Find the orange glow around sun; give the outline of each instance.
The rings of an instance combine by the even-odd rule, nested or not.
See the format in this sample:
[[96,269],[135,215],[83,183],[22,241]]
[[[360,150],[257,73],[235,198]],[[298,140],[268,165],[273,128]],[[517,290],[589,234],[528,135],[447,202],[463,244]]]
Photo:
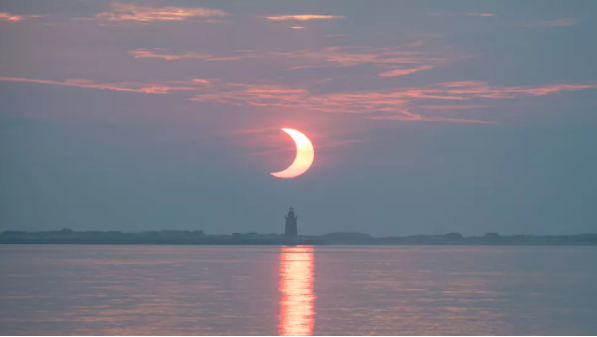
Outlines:
[[314,306],[314,300],[316,297],[313,292],[314,274],[314,259],[312,246],[298,246],[296,247],[283,247],[280,259],[280,290],[282,297],[280,304],[281,310],[279,328],[279,335],[284,336],[309,336],[313,334],[314,320],[315,313]]

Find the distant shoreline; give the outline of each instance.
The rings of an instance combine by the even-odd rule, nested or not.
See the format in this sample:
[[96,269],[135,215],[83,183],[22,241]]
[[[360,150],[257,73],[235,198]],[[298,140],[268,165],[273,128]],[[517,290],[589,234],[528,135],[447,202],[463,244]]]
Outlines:
[[207,235],[202,231],[167,230],[126,233],[118,231],[91,231],[79,232],[67,229],[56,231],[34,232],[16,231],[5,231],[0,234],[0,244],[85,244],[108,245],[391,245],[410,246],[415,245],[456,246],[588,246],[597,245],[597,234],[560,235],[554,236],[521,235],[503,236],[496,233],[488,233],[483,236],[475,236],[465,237],[458,233],[450,233],[443,235],[424,235],[381,237],[377,238],[365,233],[349,232],[338,232],[317,236],[302,236],[290,237],[278,234],[238,233],[233,233],[229,235]]

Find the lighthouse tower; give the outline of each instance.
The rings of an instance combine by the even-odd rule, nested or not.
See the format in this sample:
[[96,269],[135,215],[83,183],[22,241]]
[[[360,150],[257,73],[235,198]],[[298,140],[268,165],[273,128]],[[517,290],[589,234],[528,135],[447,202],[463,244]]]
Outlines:
[[288,213],[285,217],[286,218],[285,229],[285,236],[290,237],[296,237],[298,232],[297,223],[297,221],[298,217],[294,215],[294,210],[291,206]]

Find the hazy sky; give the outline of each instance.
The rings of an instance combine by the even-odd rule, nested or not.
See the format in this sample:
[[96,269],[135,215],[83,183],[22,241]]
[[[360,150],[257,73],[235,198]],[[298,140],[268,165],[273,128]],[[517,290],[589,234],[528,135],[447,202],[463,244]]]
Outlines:
[[[283,232],[283,216],[290,205],[295,207],[301,234],[321,234],[334,231],[358,231],[378,235],[442,234],[454,230],[470,236],[495,231],[504,234],[563,234],[597,232],[597,43],[597,1],[139,1],[1,1],[0,7],[0,230],[92,230],[202,229],[208,233],[253,232]],[[281,127],[300,129],[312,139],[316,153],[313,167],[297,179],[279,179],[268,174],[286,168],[294,159],[294,145]]]

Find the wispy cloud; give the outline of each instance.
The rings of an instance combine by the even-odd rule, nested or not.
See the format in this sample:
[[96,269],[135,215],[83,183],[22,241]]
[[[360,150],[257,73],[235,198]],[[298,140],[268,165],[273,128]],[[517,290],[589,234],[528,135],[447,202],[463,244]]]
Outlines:
[[344,47],[330,47],[318,50],[308,49],[285,51],[278,49],[263,51],[245,50],[237,51],[235,55],[227,56],[218,56],[204,53],[175,51],[166,49],[140,49],[128,51],[134,58],[143,59],[162,59],[167,60],[196,59],[206,61],[227,61],[251,58],[291,59],[305,64],[292,69],[317,66],[322,67],[347,67],[367,64],[387,69],[378,75],[387,77],[407,75],[418,71],[427,70],[460,58],[452,55],[441,56],[429,55],[429,53],[417,50],[411,46],[388,48],[377,48],[358,46],[346,46]]
[[438,110],[467,110],[486,107],[486,105],[420,105],[416,107],[419,109]]
[[0,81],[7,81],[57,85],[84,88],[155,94],[169,94],[175,92],[189,92],[192,101],[243,106],[277,107],[335,113],[351,113],[368,114],[370,118],[376,119],[470,123],[494,123],[486,121],[438,116],[436,110],[471,110],[486,106],[478,104],[428,104],[436,101],[459,102],[483,99],[513,99],[523,96],[543,96],[559,92],[597,89],[597,84],[556,84],[532,86],[493,86],[483,82],[471,81],[448,82],[421,87],[401,88],[381,90],[316,94],[307,89],[278,84],[231,83],[215,79],[197,79],[173,81],[101,83],[84,79],[72,79],[61,81],[20,78],[14,77],[0,77]]
[[217,9],[195,8],[167,7],[155,7],[147,5],[142,5],[130,3],[111,2],[111,12],[105,12],[97,14],[96,18],[112,21],[139,21],[143,22],[156,21],[180,21],[195,17],[215,17],[229,15],[225,12]]
[[[433,101],[469,101],[475,99],[513,99],[523,96],[542,96],[558,92],[591,89],[597,89],[597,84],[558,84],[539,86],[492,86],[483,82],[469,81],[443,83],[422,87],[406,88],[386,90],[324,94],[315,94],[306,89],[301,89],[278,85],[233,84],[216,83],[216,87],[206,87],[204,92],[200,92],[190,99],[196,101],[242,106],[279,107],[293,109],[305,109],[331,113],[359,113],[369,115],[367,118],[403,121],[427,121],[440,122],[496,124],[490,121],[439,116],[433,111],[442,110],[470,110],[486,107],[486,105],[474,104],[463,105],[441,104],[427,104]],[[225,88],[217,89],[222,84]],[[384,115],[374,115],[380,112]],[[418,113],[412,112],[417,109]]]
[[407,48],[395,47],[397,48],[376,48],[357,46],[348,46],[344,47],[330,47],[319,50],[303,50],[285,51],[275,50],[267,52],[262,56],[267,57],[279,57],[309,60],[315,60],[334,64],[342,66],[352,66],[362,64],[384,65],[413,64],[432,63],[436,64],[446,62],[448,58],[440,57],[430,56],[423,52]]
[[420,114],[414,113],[408,108],[405,108],[398,111],[394,114],[385,115],[377,116],[369,116],[368,119],[383,120],[406,121],[436,122],[464,123],[471,124],[498,124],[498,123],[490,121],[477,120],[467,119],[451,118],[435,116],[424,116]]
[[386,77],[401,76],[411,74],[422,70],[426,70],[434,68],[434,66],[427,65],[414,68],[400,68],[392,70],[380,74],[378,75],[382,77]]
[[491,17],[495,15],[496,14],[490,13],[468,13],[465,15],[470,16],[474,16],[487,17]]
[[522,95],[538,96],[542,96],[556,92],[573,91],[589,89],[597,89],[597,84],[553,84],[538,86],[492,86],[483,82],[473,81],[460,81],[458,82],[449,82],[440,84],[438,89],[431,89],[426,91],[435,92],[442,92],[451,95],[460,95],[464,97],[493,98],[507,98],[512,99]]
[[24,20],[29,19],[40,18],[44,16],[40,15],[18,15],[12,14],[5,12],[0,12],[0,21],[11,21],[15,22]]
[[192,52],[178,52],[170,50],[158,49],[139,49],[127,52],[135,58],[140,59],[150,59],[154,58],[168,60],[193,59],[198,59],[208,61],[224,61],[240,59],[246,57],[242,55],[240,56],[224,57],[220,57],[209,54],[200,53]]
[[192,100],[204,102],[238,105],[269,106],[310,109],[328,112],[365,113],[379,111],[404,113],[408,107],[417,108],[420,104],[422,109],[431,110],[450,109],[454,110],[479,108],[482,105],[460,105],[448,107],[425,104],[430,101],[468,101],[474,99],[490,98],[495,99],[512,99],[522,96],[541,96],[557,92],[590,89],[597,89],[597,84],[557,84],[551,85],[522,87],[492,86],[482,82],[468,81],[451,82],[421,87],[371,91],[324,94],[314,94],[306,89],[277,85],[236,84],[232,87],[228,84],[216,83],[216,87],[223,84],[223,88],[205,87],[206,92],[195,95]]
[[226,87],[218,90],[207,88],[205,93],[200,93],[191,99],[196,101],[239,105],[272,106],[309,109],[327,112],[364,113],[375,111],[398,111],[404,109],[408,103],[414,99],[448,99],[467,100],[465,97],[433,95],[422,92],[422,90],[408,89],[397,91],[372,91],[324,94],[318,95],[311,93],[308,89],[290,87],[282,85],[236,84],[232,87],[227,84],[222,84]]
[[342,16],[324,15],[306,14],[302,14],[300,15],[284,15],[272,16],[268,16],[267,19],[272,20],[281,21],[288,20],[292,20],[305,21],[309,20],[332,19],[338,19],[345,18]]
[[[0,81],[6,81],[61,85],[66,86],[159,94],[165,94],[177,91],[200,92],[192,99],[198,101],[226,103],[238,105],[264,105],[295,106],[300,103],[313,108],[338,108],[337,112],[360,112],[368,110],[386,111],[388,107],[403,107],[405,103],[423,100],[436,100],[461,101],[476,98],[513,99],[523,95],[530,96],[544,96],[552,93],[593,89],[597,89],[597,84],[555,84],[535,86],[494,86],[478,81],[468,81],[448,82],[423,87],[419,87],[314,95],[306,88],[296,88],[279,84],[249,84],[225,82],[217,79],[198,79],[171,81],[102,83],[87,79],[69,79],[62,81],[0,76]],[[456,105],[451,108],[464,109],[478,107],[480,105]],[[430,109],[443,109],[445,106],[429,105],[422,105],[421,108]]]
[[306,27],[298,26],[292,26],[289,28],[294,29],[303,29]]
[[495,14],[491,13],[464,13],[466,14],[460,13],[456,13],[436,12],[431,12],[433,13],[428,13],[429,16],[460,16],[464,15],[469,16],[490,17],[495,16]]
[[540,24],[541,26],[554,27],[563,27],[576,25],[578,24],[578,20],[574,18],[564,18],[560,19],[552,20],[549,21],[545,21]]
[[448,118],[436,117],[424,116],[416,114],[410,115],[403,115],[381,116],[377,116],[367,117],[370,119],[383,120],[406,121],[436,122],[462,123],[471,124],[490,124],[495,125],[500,124],[492,121],[476,120],[466,119]]
[[32,79],[13,77],[0,77],[0,81],[24,82],[42,84],[49,84],[83,88],[102,89],[119,91],[145,93],[148,94],[167,94],[176,91],[185,91],[196,90],[208,83],[204,80],[180,81],[172,81],[165,83],[137,83],[133,82],[111,83],[98,83],[94,81],[86,79],[69,79],[62,81],[36,79]]

